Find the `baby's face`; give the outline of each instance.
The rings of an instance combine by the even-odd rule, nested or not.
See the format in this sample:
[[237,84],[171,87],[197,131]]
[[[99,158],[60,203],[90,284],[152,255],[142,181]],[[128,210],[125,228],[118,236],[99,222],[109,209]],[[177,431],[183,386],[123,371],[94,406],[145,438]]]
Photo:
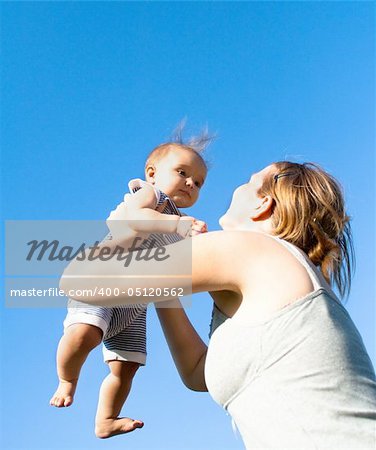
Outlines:
[[207,168],[201,158],[193,151],[182,149],[176,151],[171,151],[152,166],[149,166],[146,170],[146,179],[171,198],[179,208],[184,208],[192,206],[197,201],[200,190],[205,180],[207,172]]

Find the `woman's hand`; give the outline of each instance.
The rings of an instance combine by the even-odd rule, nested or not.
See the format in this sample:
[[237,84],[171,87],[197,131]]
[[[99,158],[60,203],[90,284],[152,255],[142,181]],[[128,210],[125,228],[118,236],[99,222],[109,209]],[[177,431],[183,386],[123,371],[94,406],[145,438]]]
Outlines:
[[141,233],[134,229],[132,222],[132,218],[135,219],[135,211],[140,208],[138,204],[132,201],[132,195],[128,193],[124,195],[124,201],[118,204],[116,208],[110,214],[106,220],[106,223],[113,238],[113,239],[120,240],[126,238],[139,236],[145,239],[149,235],[144,233],[140,236]]
[[208,232],[207,225],[205,222],[197,219],[194,219],[194,221],[192,227],[192,236],[195,236],[204,233]]
[[203,233],[207,232],[207,226],[205,222],[194,218],[190,216],[182,216],[179,220],[176,230],[177,233],[184,238],[192,237]]

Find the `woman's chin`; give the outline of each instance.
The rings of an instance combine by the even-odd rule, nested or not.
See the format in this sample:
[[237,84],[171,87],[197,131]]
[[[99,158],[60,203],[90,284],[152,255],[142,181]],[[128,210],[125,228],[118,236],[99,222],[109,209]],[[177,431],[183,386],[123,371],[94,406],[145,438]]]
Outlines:
[[231,221],[229,217],[225,214],[219,219],[219,224],[223,230],[229,230],[233,228],[231,225]]

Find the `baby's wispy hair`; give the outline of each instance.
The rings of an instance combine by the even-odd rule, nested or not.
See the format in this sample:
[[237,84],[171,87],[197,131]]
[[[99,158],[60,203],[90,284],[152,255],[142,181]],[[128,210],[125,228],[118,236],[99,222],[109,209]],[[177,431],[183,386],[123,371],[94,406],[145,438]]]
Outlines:
[[179,123],[172,132],[170,139],[166,142],[159,145],[152,150],[148,156],[146,162],[146,167],[151,164],[159,160],[163,157],[170,151],[175,148],[179,148],[187,150],[193,151],[201,158],[207,169],[209,165],[207,161],[204,159],[203,154],[209,145],[216,137],[216,135],[209,132],[207,124],[203,129],[200,134],[196,136],[192,136],[186,140],[184,137],[184,130],[188,119],[184,118]]
[[183,118],[172,132],[171,141],[178,144],[189,147],[193,150],[200,154],[204,152],[206,149],[213,141],[216,137],[216,134],[210,133],[207,125],[203,128],[200,134],[196,136],[192,136],[187,140],[184,139],[184,131],[187,122],[187,118]]

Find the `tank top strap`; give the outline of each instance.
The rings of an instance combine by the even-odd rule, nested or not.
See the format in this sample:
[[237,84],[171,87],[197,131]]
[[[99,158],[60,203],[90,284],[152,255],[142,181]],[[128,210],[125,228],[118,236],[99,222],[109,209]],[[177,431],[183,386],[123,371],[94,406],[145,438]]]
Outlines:
[[326,281],[321,273],[304,252],[296,246],[291,243],[276,236],[270,235],[271,237],[285,247],[302,265],[306,269],[309,276],[311,280],[315,290],[322,288],[329,292],[336,297],[330,286]]

